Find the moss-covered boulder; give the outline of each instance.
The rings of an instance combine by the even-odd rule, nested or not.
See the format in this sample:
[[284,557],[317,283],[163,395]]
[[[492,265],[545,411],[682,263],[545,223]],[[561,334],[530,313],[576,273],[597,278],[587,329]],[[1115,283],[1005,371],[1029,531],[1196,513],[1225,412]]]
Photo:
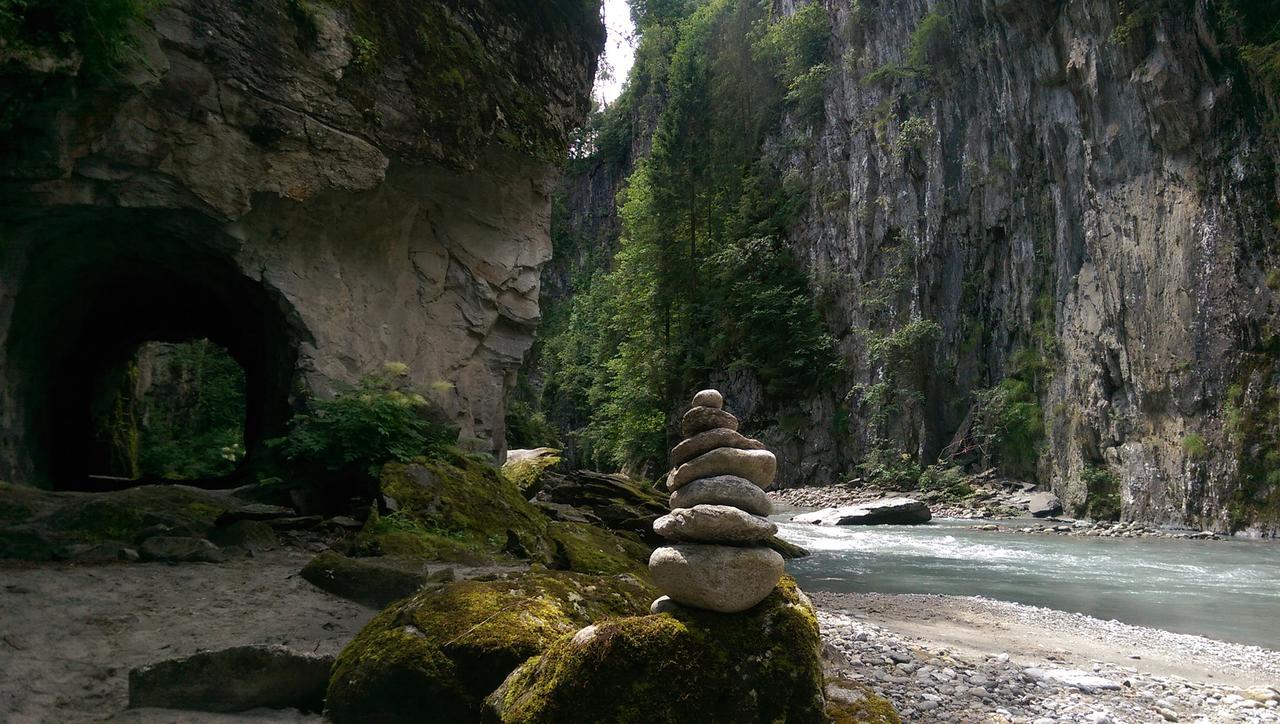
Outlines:
[[486,699],[483,720],[497,722],[789,722],[793,724],[825,721],[819,630],[814,608],[789,577],[784,579],[767,599],[742,614],[727,615],[681,608],[675,612],[603,621],[559,639],[542,655],[523,664]]
[[826,706],[825,713],[827,720],[833,724],[901,724],[901,719],[891,702],[875,692],[863,683],[841,678],[828,679],[825,689]]
[[605,575],[628,573],[647,580],[649,576],[647,562],[652,552],[651,548],[640,541],[639,537],[632,534],[613,532],[587,524],[554,521],[549,524],[549,533],[556,546],[556,568],[583,573]]
[[601,525],[611,530],[636,534],[652,545],[660,545],[662,539],[654,534],[652,526],[655,520],[669,511],[667,494],[655,490],[648,483],[620,474],[607,474],[584,470],[562,473],[549,468],[542,473],[534,503],[550,515],[561,520],[575,520],[584,517],[599,521]]
[[376,616],[340,654],[334,667],[327,698],[328,715],[336,722],[416,721],[427,715],[434,721],[475,721],[484,697],[502,682],[513,669],[563,635],[592,622],[614,616],[634,615],[646,609],[656,592],[634,576],[592,576],[566,572],[537,571],[513,578],[461,581],[400,601]]
[[507,458],[501,469],[502,474],[516,486],[525,498],[533,496],[540,488],[544,472],[562,462],[561,451],[554,448],[542,447],[523,450],[509,450]]
[[409,464],[389,463],[381,470],[380,485],[382,494],[393,511],[386,515],[371,515],[358,539],[358,547],[362,553],[407,556],[474,563],[501,558],[518,558],[549,564],[555,560],[556,549],[548,531],[548,519],[521,496],[519,490],[494,467],[458,453],[445,459]]
[[18,558],[30,560],[46,560],[66,557],[78,547],[109,543],[136,544],[147,529],[163,527],[172,535],[203,537],[213,528],[220,515],[243,506],[244,502],[224,493],[176,485],[151,485],[104,493],[58,493],[0,483],[0,558]]

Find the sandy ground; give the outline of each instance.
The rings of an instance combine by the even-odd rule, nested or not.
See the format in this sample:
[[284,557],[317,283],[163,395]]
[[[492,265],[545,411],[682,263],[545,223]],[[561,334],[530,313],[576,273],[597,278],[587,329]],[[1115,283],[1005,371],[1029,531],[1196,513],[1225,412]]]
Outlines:
[[123,712],[127,702],[127,678],[130,668],[202,650],[249,644],[282,644],[301,650],[335,654],[375,613],[319,590],[296,575],[313,554],[290,549],[220,564],[0,565],[0,722],[56,722],[104,720],[120,714],[123,721],[232,721],[264,716],[273,721],[304,720],[301,715],[279,712],[250,713],[233,717],[152,711]]

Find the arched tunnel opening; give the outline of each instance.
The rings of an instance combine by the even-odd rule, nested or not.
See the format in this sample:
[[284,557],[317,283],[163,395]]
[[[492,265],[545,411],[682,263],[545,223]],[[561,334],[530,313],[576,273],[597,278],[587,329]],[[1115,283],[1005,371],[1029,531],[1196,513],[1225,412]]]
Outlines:
[[[170,481],[207,487],[230,487],[243,483],[266,439],[282,433],[289,418],[299,338],[282,297],[243,273],[228,253],[211,245],[189,242],[158,224],[100,222],[59,227],[44,241],[31,244],[14,302],[6,352],[10,389],[21,415],[30,482],[53,489],[91,491]],[[234,465],[203,468],[150,460],[145,470],[121,460],[120,442],[105,430],[132,368],[136,372],[140,357],[164,344],[170,351],[194,344],[215,357],[221,349],[242,375],[241,449],[234,451]],[[169,438],[181,437],[180,431],[169,430]]]

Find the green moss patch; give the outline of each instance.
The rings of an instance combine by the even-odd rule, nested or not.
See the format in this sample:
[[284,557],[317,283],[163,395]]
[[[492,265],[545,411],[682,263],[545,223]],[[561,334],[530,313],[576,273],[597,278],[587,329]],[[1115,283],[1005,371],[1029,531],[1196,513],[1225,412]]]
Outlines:
[[828,721],[832,724],[900,724],[901,719],[890,701],[876,693],[864,684],[842,679],[828,681],[825,689],[827,702],[825,712]]
[[693,715],[704,721],[764,722],[825,722],[819,631],[813,607],[790,579],[786,577],[766,600],[742,614],[729,615],[684,609],[674,613],[610,620],[556,641],[544,654],[518,668],[486,701],[486,720],[508,722],[591,721],[626,722],[687,721]]
[[333,669],[327,700],[328,714],[335,721],[400,721],[418,719],[427,711],[438,721],[475,720],[482,698],[498,686],[511,671],[564,634],[604,617],[634,614],[645,609],[655,592],[632,576],[601,577],[545,570],[510,579],[461,581],[435,591],[421,593],[396,604],[377,616],[340,654]]
[[555,542],[557,554],[556,567],[581,573],[609,575],[628,573],[648,579],[647,562],[652,550],[633,535],[615,533],[586,524],[567,522],[552,522],[549,527],[551,539]]
[[162,525],[188,535],[203,536],[210,531],[221,514],[241,506],[243,502],[221,493],[180,486],[142,486],[109,493],[60,493],[9,485],[0,485],[0,558],[46,560],[62,557],[68,547],[80,544],[93,545],[106,542],[136,543],[142,531],[152,526]]
[[444,460],[409,464],[391,463],[383,467],[380,482],[382,493],[394,501],[397,510],[388,516],[372,516],[359,537],[358,544],[363,553],[403,555],[468,562],[484,559],[519,558],[550,564],[555,559],[555,546],[549,537],[546,517],[523,498],[516,487],[493,467],[457,453]]

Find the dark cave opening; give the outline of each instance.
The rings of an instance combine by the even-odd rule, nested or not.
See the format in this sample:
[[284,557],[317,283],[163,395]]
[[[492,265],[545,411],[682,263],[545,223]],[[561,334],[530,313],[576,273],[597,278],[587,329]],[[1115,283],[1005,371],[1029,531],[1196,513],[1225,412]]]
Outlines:
[[59,227],[54,240],[32,244],[13,310],[6,355],[12,386],[24,419],[24,447],[29,458],[31,483],[53,489],[94,491],[174,480],[161,476],[102,476],[111,469],[100,432],[104,396],[146,343],[184,343],[202,339],[225,350],[243,371],[243,453],[231,473],[181,480],[182,484],[227,488],[244,482],[266,439],[282,433],[290,413],[289,399],[294,386],[298,334],[287,318],[287,304],[276,294],[242,272],[227,252],[208,245],[187,242],[158,224],[98,223]]

